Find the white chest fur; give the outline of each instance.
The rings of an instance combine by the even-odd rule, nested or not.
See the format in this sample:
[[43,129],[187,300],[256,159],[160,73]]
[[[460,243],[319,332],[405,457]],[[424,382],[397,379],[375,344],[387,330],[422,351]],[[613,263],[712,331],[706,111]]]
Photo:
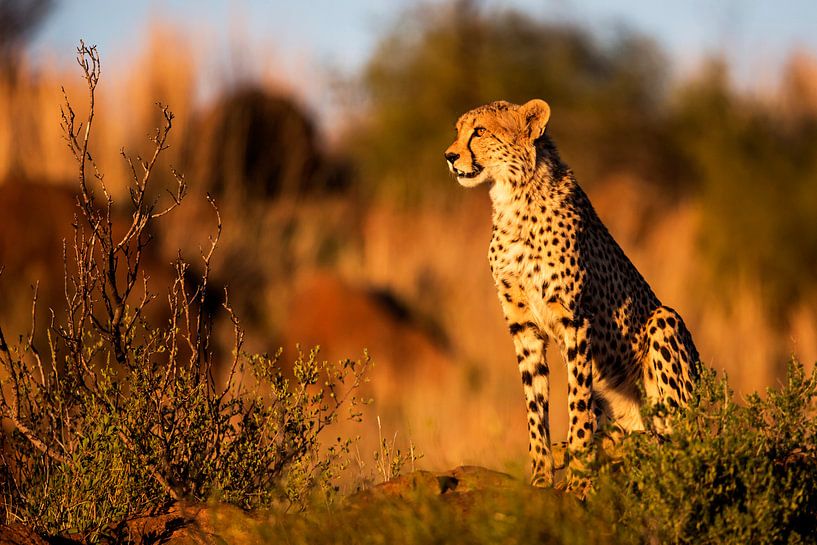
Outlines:
[[565,263],[569,263],[570,256],[565,257],[559,239],[560,234],[554,231],[547,207],[539,201],[529,202],[522,198],[494,202],[494,231],[489,251],[489,260],[496,285],[506,302],[516,304],[520,310],[525,310],[531,320],[544,330],[550,332],[557,317],[549,308],[548,301],[558,301],[565,291],[563,270]]

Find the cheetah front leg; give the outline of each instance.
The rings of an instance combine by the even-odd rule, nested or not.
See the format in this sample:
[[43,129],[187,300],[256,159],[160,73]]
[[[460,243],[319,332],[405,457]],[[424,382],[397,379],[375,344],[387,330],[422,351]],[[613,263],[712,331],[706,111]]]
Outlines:
[[552,486],[554,475],[554,463],[551,447],[549,424],[549,370],[546,360],[547,337],[533,321],[533,316],[520,289],[507,280],[497,281],[501,305],[514,343],[519,371],[521,375],[526,402],[529,437],[529,450],[532,462],[532,476],[531,481],[534,486],[545,487]]
[[532,461],[532,475],[531,482],[534,486],[549,487],[553,485],[554,471],[554,462],[551,450],[551,442],[549,426],[549,369],[546,362],[546,352],[547,340],[532,322],[514,322],[509,324],[517,356],[518,367],[521,375],[527,408],[527,416],[529,435],[529,450]]
[[596,424],[596,419],[593,405],[592,388],[593,372],[590,354],[589,325],[586,320],[577,320],[563,319],[563,357],[567,367],[569,423],[568,432],[568,451],[569,455],[568,474],[568,488],[584,490],[589,483],[583,475],[586,471],[584,462],[589,460]]

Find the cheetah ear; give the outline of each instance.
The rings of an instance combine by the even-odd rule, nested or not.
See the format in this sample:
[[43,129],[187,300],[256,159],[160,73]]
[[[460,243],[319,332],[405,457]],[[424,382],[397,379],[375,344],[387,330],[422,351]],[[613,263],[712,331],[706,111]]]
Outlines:
[[523,118],[530,140],[534,141],[544,134],[550,115],[550,107],[544,100],[538,99],[532,99],[520,107],[519,111]]

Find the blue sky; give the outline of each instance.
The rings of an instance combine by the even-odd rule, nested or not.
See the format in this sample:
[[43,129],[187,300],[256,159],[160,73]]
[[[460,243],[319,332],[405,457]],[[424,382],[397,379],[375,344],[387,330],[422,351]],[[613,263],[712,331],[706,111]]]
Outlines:
[[[272,57],[281,65],[282,78],[292,80],[296,87],[320,81],[330,72],[349,74],[364,63],[381,34],[398,20],[400,12],[417,3],[406,0],[234,0],[166,1],[58,0],[58,5],[34,38],[31,51],[35,59],[49,59],[59,63],[72,61],[72,51],[79,38],[99,45],[104,58],[126,59],[139,51],[144,43],[145,31],[153,21],[163,21],[207,51],[205,56],[223,64],[238,43],[247,48],[250,66]],[[733,65],[735,76],[741,85],[761,88],[775,79],[788,54],[794,49],[810,51],[817,56],[817,1],[801,0],[676,0],[672,1],[646,0],[483,0],[477,4],[492,7],[512,7],[541,18],[579,22],[601,33],[620,24],[652,36],[669,52],[676,75],[692,71],[703,56],[722,50]],[[443,0],[430,0],[421,5],[434,10]]]

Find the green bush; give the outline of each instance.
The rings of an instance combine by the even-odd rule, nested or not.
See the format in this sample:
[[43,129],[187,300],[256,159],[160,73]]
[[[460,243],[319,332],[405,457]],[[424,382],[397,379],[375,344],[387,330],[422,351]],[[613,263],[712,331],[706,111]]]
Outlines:
[[785,382],[779,390],[768,389],[764,398],[755,393],[737,404],[725,377],[718,378],[712,370],[704,373],[698,396],[684,413],[670,417],[672,433],[664,438],[653,433],[633,434],[623,443],[621,459],[601,467],[597,483],[598,494],[589,501],[589,507],[614,522],[622,539],[627,542],[650,543],[810,543],[817,540],[817,422],[814,418],[817,410],[817,372],[806,373],[801,363],[791,361]]

